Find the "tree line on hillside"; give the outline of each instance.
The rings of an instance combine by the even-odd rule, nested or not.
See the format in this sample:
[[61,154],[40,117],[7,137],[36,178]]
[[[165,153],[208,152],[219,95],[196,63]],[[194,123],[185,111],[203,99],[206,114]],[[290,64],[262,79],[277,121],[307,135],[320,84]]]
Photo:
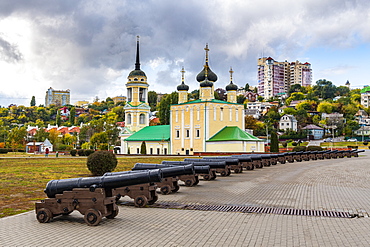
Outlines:
[[[68,117],[62,115],[59,110],[61,106],[52,105],[48,108],[42,105],[36,106],[35,97],[31,98],[30,107],[20,106],[0,107],[0,146],[15,147],[24,147],[28,141],[43,141],[48,138],[56,148],[67,149],[77,147],[90,147],[104,149],[110,148],[110,146],[119,145],[119,129],[116,123],[125,121],[124,106],[127,102],[118,102],[116,105],[110,97],[100,102],[98,98],[85,109],[70,105],[65,106],[70,112]],[[360,127],[355,119],[355,115],[360,108],[370,113],[369,109],[360,105],[360,89],[351,90],[343,85],[338,87],[324,79],[316,81],[316,85],[305,87],[298,85],[292,85],[289,89],[287,99],[275,98],[265,100],[258,96],[259,101],[278,102],[278,106],[270,108],[268,112],[258,120],[246,115],[245,124],[247,129],[253,129],[255,135],[266,135],[267,131],[271,133],[278,130],[278,122],[282,115],[289,114],[297,118],[299,129],[310,123],[322,126],[328,126],[332,124],[328,119],[321,119],[320,113],[340,113],[344,115],[346,125],[338,123],[337,133],[351,135],[353,131]],[[178,93],[174,92],[160,96],[154,91],[148,91],[148,102],[152,112],[158,111],[156,115],[159,119],[159,123],[150,123],[164,125],[170,123],[170,105],[178,103]],[[66,134],[62,136],[56,131],[46,132],[44,128],[49,125],[66,126],[78,126],[82,124],[80,134]],[[219,88],[214,91],[215,99],[226,100],[227,92],[223,89]],[[40,128],[32,138],[27,137],[26,126],[37,126]],[[189,101],[199,99],[199,90],[194,90],[188,94]],[[288,107],[284,109],[283,113],[279,113],[278,108],[290,104],[294,101],[300,101],[295,107]],[[286,135],[300,137],[305,135],[303,131],[294,132],[288,130]],[[238,95],[237,102],[245,105],[249,102],[244,95]],[[250,91],[248,83],[244,90]],[[320,114],[310,114],[315,111]]]

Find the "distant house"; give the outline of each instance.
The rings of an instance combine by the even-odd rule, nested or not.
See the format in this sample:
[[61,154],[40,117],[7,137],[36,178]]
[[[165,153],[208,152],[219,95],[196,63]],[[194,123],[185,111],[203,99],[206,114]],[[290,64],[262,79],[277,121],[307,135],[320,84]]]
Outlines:
[[360,136],[370,136],[370,126],[363,126],[361,127],[357,130],[354,131],[354,134]]
[[311,124],[302,128],[303,130],[307,130],[309,138],[310,139],[319,140],[317,139],[322,139],[324,135],[324,129],[318,126]]
[[36,153],[34,152],[40,153],[44,153],[47,147],[51,153],[53,150],[53,146],[49,140],[47,139],[46,138],[44,142],[30,142],[26,144],[26,153]]
[[287,114],[282,116],[279,122],[279,129],[284,130],[290,129],[294,131],[297,131],[297,122],[296,118],[292,115],[289,115]]
[[255,119],[259,119],[261,115],[260,111],[257,109],[247,109],[243,110],[245,111],[245,116],[251,116],[255,118]]

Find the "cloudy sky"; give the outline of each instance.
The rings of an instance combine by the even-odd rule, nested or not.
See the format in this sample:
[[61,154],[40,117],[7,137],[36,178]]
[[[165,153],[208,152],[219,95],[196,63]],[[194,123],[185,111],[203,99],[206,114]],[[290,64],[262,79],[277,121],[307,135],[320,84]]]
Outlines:
[[313,83],[319,79],[328,79],[338,86],[349,80],[353,87],[361,88],[365,85],[370,85],[369,69],[370,45],[370,0],[258,0],[235,0],[231,1],[219,0],[176,0],[103,0],[0,0],[0,106],[12,104],[29,106],[31,97],[35,96],[37,105],[44,104],[45,92],[50,87],[60,90],[71,89],[71,103],[81,100],[91,101],[97,96],[101,99],[127,94],[125,87],[128,73],[134,69],[136,36],[140,35],[142,69],[146,72],[151,91],[169,93],[176,90],[176,86],[181,83],[181,66],[186,67],[185,79],[191,90],[199,88],[195,78],[204,63],[204,47],[208,42],[210,50],[210,67],[219,77],[215,87],[225,87],[229,82],[229,70],[231,65],[234,71],[234,83],[243,87],[246,83],[256,85],[257,59],[262,56],[270,56],[279,61],[298,61],[311,63],[313,71]]

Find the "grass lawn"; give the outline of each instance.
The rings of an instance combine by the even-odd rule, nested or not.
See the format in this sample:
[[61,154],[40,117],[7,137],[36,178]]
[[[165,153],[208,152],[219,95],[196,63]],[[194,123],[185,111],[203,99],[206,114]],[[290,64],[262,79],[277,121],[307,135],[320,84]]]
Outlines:
[[[86,164],[86,157],[66,158],[27,157],[27,155],[18,154],[15,159],[8,156],[5,158],[0,158],[0,218],[32,210],[35,206],[35,202],[47,197],[43,191],[46,185],[49,180],[91,176]],[[142,157],[118,157],[118,164],[115,171],[120,171],[129,170],[133,167],[135,163],[161,163],[162,160],[181,160],[185,157]]]

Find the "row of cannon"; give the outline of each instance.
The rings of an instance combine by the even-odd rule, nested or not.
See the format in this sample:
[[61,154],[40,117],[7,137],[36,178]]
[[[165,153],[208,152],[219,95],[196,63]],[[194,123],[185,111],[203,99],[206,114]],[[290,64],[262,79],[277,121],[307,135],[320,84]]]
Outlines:
[[201,176],[204,181],[215,180],[217,176],[228,176],[232,173],[241,173],[245,170],[259,169],[279,163],[284,164],[288,162],[298,162],[321,159],[329,159],[358,157],[358,153],[365,150],[334,150],[330,151],[289,152],[274,154],[248,154],[225,156],[212,156],[201,158],[186,158],[182,161],[164,161],[160,164],[142,163],[136,163],[131,171],[105,173],[102,177],[87,177],[57,180],[52,180],[48,182],[44,191],[48,198],[36,203],[36,218],[41,223],[49,222],[54,217],[58,215],[67,215],[76,210],[83,214],[85,222],[92,226],[98,225],[104,217],[111,219],[117,216],[119,210],[116,202],[123,196],[132,198],[136,207],[142,207],[153,204],[158,200],[158,189],[163,196],[180,190],[179,181],[183,182],[186,187],[196,186]]

